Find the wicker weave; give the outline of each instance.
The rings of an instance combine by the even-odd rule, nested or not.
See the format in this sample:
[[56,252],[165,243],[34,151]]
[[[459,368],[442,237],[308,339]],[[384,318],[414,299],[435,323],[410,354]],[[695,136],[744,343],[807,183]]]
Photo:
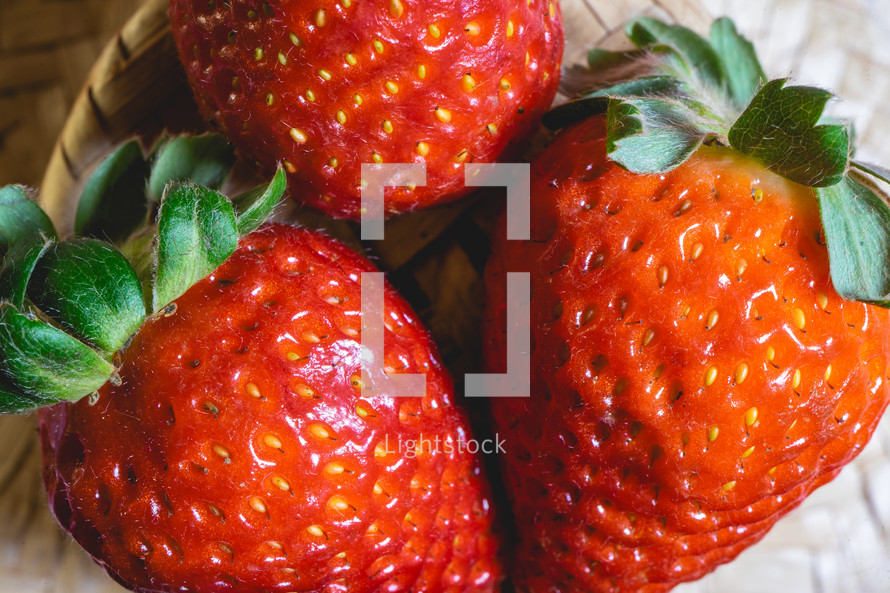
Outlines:
[[[755,39],[771,74],[794,74],[798,79],[832,88],[851,100],[841,113],[856,111],[864,157],[890,163],[890,145],[880,142],[890,130],[890,107],[881,100],[890,85],[889,9],[876,10],[877,0],[561,0],[567,29],[566,63],[580,61],[591,44],[615,46],[626,19],[645,12],[705,30],[711,14],[732,14],[744,32]],[[876,593],[890,590],[890,496],[882,495],[890,490],[890,420],[859,459],[834,482],[816,493],[802,508],[780,523],[763,542],[704,580],[677,588],[682,593],[762,593],[785,590],[795,593]],[[103,49],[72,107],[51,156],[41,186],[43,200],[62,230],[70,227],[72,200],[89,171],[109,148],[136,133],[149,141],[162,130],[189,130],[200,124],[177,62],[165,15],[166,0],[147,0]],[[367,245],[433,331],[447,361],[457,373],[474,366],[478,345],[478,307],[481,291],[479,273],[485,257],[491,204],[470,201],[396,220],[387,227],[387,242]],[[0,442],[7,453],[0,458],[0,593],[121,591],[52,523],[41,488],[39,450],[32,418],[0,417]],[[2,53],[11,43],[2,30],[11,9],[0,1],[0,93],[6,78]],[[91,6],[93,13],[117,0],[43,0],[42,4]],[[327,223],[338,235],[357,245],[353,225]],[[33,72],[28,85],[46,84],[47,73]],[[50,118],[40,122],[44,129],[57,129],[63,118],[56,114],[56,128]],[[0,94],[0,140],[4,132],[4,97]],[[12,182],[8,167],[0,169],[0,182]],[[14,145],[0,148],[1,160],[6,161]]]

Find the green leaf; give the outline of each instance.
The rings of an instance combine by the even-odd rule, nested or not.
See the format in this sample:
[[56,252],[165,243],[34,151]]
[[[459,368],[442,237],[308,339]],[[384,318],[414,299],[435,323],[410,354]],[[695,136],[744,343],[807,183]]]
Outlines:
[[248,234],[264,223],[272,213],[284,194],[287,186],[287,177],[284,169],[279,167],[270,183],[262,185],[237,197],[232,200],[237,216],[238,233],[242,236]]
[[39,260],[53,243],[54,239],[48,239],[41,233],[35,232],[27,237],[16,242],[7,253],[6,257],[0,270],[0,300],[7,301],[20,310],[25,306],[26,290],[32,274]]
[[715,20],[710,31],[711,44],[722,62],[726,76],[728,89],[733,101],[738,109],[743,110],[767,79],[758,59],[754,47],[747,39],[740,35],[731,19],[725,17]]
[[815,189],[819,200],[822,222],[828,250],[832,282],[837,292],[846,299],[880,303],[890,299],[890,206],[857,175],[855,180],[852,176],[846,176],[836,185]]
[[673,100],[690,99],[690,92],[688,86],[680,79],[669,76],[657,75],[638,78],[626,82],[618,83],[609,87],[590,93],[590,97],[603,96],[622,99],[641,98],[657,98],[661,97]]
[[143,156],[140,144],[136,141],[131,141],[122,145],[103,161],[89,179],[81,195],[75,217],[74,230],[77,235],[105,238],[113,242],[119,242],[123,240],[146,221],[149,209],[146,197],[146,184],[149,173],[149,167]]
[[32,319],[20,313],[9,303],[0,303],[0,370],[17,389],[38,400],[68,400],[75,401],[99,389],[110,378],[115,368],[94,350],[66,333],[41,321]]
[[153,165],[149,181],[149,195],[152,200],[159,201],[162,197],[167,184],[176,181],[191,181],[196,184],[214,189],[221,187],[235,161],[234,148],[219,134],[207,134],[199,136],[182,136],[174,138],[157,149],[157,158]]
[[157,266],[153,294],[153,311],[157,312],[187,291],[191,286],[211,273],[235,251],[239,237],[234,208],[226,197],[212,190],[189,183],[179,183],[170,187],[162,200],[158,220]]
[[890,169],[877,165],[869,163],[865,163],[858,161],[853,161],[850,163],[852,167],[861,171],[868,175],[875,177],[886,183],[890,183]]
[[135,271],[122,254],[110,244],[93,239],[79,238],[53,245],[38,262],[28,288],[28,295],[32,302],[48,316],[75,336],[110,354],[121,348],[143,323],[146,313],[142,289]]
[[19,414],[34,410],[39,407],[50,405],[57,402],[57,400],[33,397],[21,391],[8,379],[0,372],[0,414]]
[[710,133],[691,124],[687,107],[669,101],[656,99],[634,99],[630,100],[610,100],[607,112],[607,150],[610,158],[625,168],[636,173],[658,173],[670,170],[686,161]]
[[637,46],[642,47],[660,44],[666,45],[672,48],[682,55],[693,76],[701,78],[702,82],[715,89],[721,89],[725,87],[726,77],[721,59],[707,40],[688,28],[678,25],[670,25],[649,17],[642,17],[631,22],[626,29],[626,34]]
[[51,221],[36,202],[30,199],[25,189],[21,186],[11,185],[0,188],[0,256],[4,253],[18,240],[29,235],[34,232],[42,232],[46,237],[56,238],[57,234]]
[[812,187],[830,186],[839,182],[846,171],[849,154],[848,128],[840,125],[824,125],[820,121],[824,107],[832,94],[814,87],[798,86],[785,86],[785,79],[777,79],[764,85],[729,132],[729,141],[733,147],[757,159],[766,167],[795,182]]

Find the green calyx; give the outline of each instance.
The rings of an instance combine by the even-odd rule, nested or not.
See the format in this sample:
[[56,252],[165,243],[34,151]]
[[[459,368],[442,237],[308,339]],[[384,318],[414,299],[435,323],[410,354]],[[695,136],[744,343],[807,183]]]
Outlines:
[[819,203],[834,287],[842,297],[890,307],[890,209],[878,182],[890,183],[890,171],[851,160],[851,126],[830,120],[823,111],[832,94],[814,87],[788,85],[785,79],[768,81],[751,43],[739,34],[731,20],[722,17],[713,23],[708,40],[687,28],[646,17],[630,22],[625,32],[638,49],[624,52],[589,51],[587,66],[567,69],[563,77],[564,92],[577,98],[550,111],[544,118],[545,125],[556,130],[595,114],[605,115],[607,130],[606,144],[610,159],[634,173],[664,173],[684,163],[702,144],[726,145],[759,161],[763,166],[797,183],[813,188]]
[[116,356],[149,317],[166,312],[168,305],[224,262],[235,251],[239,238],[256,229],[269,217],[285,192],[287,175],[279,168],[271,182],[230,200],[219,192],[235,160],[233,150],[220,135],[164,138],[146,159],[137,141],[125,143],[101,163],[84,187],[75,216],[75,236],[61,241],[50,219],[22,186],[0,187],[0,413],[18,413],[64,400],[75,401],[93,393],[116,376]]

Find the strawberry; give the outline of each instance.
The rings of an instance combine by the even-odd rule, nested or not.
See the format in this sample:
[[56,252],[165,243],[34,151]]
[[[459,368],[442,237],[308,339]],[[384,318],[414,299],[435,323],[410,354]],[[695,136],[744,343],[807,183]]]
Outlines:
[[776,521],[837,474],[866,444],[889,401],[890,326],[887,277],[890,210],[873,189],[873,178],[887,178],[884,170],[848,161],[847,128],[820,120],[826,91],[765,81],[752,49],[727,20],[716,21],[708,41],[684,28],[641,18],[627,32],[642,49],[624,54],[591,53],[591,65],[568,80],[578,88],[599,83],[577,100],[555,109],[546,120],[562,132],[532,163],[532,241],[507,242],[502,230],[485,274],[490,296],[485,332],[488,367],[503,373],[507,347],[504,273],[522,271],[531,274],[531,399],[494,399],[491,404],[494,427],[506,441],[501,465],[519,530],[514,577],[519,590],[533,593],[579,591],[660,592],[709,572],[763,537]]
[[[156,225],[122,247],[134,263],[127,274],[127,261],[112,245],[84,237],[57,243],[42,233],[37,259],[23,256],[20,238],[8,252],[6,270],[32,270],[9,275],[25,292],[4,305],[0,344],[7,357],[15,345],[34,360],[54,346],[32,327],[41,323],[115,366],[95,392],[86,397],[65,385],[36,390],[45,364],[30,373],[4,359],[0,367],[21,404],[62,400],[39,411],[45,482],[51,509],[59,522],[118,582],[136,591],[419,591],[492,592],[500,575],[488,490],[478,459],[463,446],[470,437],[467,419],[455,405],[452,383],[429,336],[405,301],[387,284],[384,295],[386,356],[382,363],[389,372],[423,373],[427,387],[424,397],[400,398],[365,389],[362,377],[362,273],[375,271],[372,265],[339,242],[316,231],[281,224],[258,226],[282,193],[287,179],[281,170],[268,188],[232,201],[189,182],[167,186]],[[77,309],[91,309],[98,300],[110,305],[134,332],[87,327]],[[137,309],[145,307],[137,270],[146,270],[152,312],[141,325]],[[71,280],[78,268],[96,273],[89,290]],[[69,370],[79,383],[101,373],[82,364]],[[149,236],[153,265],[140,264],[138,244]],[[116,291],[140,297],[135,300],[103,298]],[[15,332],[20,324],[31,331],[23,338]],[[85,264],[75,266],[70,251]]]
[[202,113],[229,136],[243,154],[268,169],[283,161],[295,197],[333,216],[357,219],[360,213],[360,163],[425,163],[427,170],[426,187],[390,189],[386,198],[386,213],[405,212],[455,199],[464,193],[463,163],[494,161],[517,151],[555,95],[563,43],[559,5],[548,0],[485,3],[405,0],[239,1],[171,0],[170,13],[174,38]]

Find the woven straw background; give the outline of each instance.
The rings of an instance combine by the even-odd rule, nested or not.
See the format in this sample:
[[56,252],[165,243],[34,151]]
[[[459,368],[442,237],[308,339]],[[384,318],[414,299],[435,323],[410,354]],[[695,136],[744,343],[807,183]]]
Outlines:
[[[834,111],[856,121],[861,158],[890,165],[890,103],[884,99],[890,92],[890,2],[886,0],[562,0],[569,35],[566,62],[581,60],[587,46],[595,42],[613,43],[625,18],[644,11],[678,19],[698,30],[706,25],[706,14],[732,16],[745,34],[754,39],[769,74],[786,76],[833,90],[846,101]],[[834,481],[813,495],[804,506],[780,523],[762,542],[702,581],[678,587],[677,593],[887,593],[890,586],[890,416],[864,453]],[[59,134],[92,64],[109,40],[127,53],[116,33],[142,2],[135,0],[0,0],[0,183],[40,184]],[[0,417],[0,572],[0,593],[118,592],[122,590],[95,567],[80,549],[61,534],[46,509],[39,476],[39,453],[32,418]],[[57,150],[55,160],[71,165]]]

